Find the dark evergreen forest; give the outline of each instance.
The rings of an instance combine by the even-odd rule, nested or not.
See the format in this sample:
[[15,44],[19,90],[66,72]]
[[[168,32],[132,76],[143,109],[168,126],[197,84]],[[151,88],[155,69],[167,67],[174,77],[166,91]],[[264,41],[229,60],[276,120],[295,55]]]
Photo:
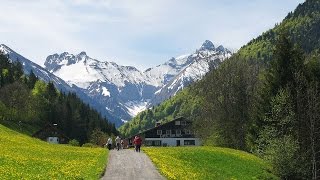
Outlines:
[[82,102],[75,94],[70,92],[66,94],[57,90],[52,82],[46,83],[40,80],[31,71],[29,75],[24,74],[22,65],[19,61],[13,62],[9,60],[7,56],[0,54],[0,123],[7,126],[24,133],[31,134],[47,124],[57,124],[57,127],[67,136],[71,139],[75,139],[82,144],[90,141],[92,134],[98,130],[110,135],[117,135],[118,133],[114,124],[110,123],[106,118],[101,116],[96,110],[92,109],[89,105]]

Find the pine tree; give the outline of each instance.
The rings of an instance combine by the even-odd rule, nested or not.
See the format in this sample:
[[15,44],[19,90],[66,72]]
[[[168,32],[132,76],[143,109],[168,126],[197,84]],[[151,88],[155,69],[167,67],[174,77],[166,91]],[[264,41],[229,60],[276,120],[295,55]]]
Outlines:
[[32,69],[29,75],[29,79],[28,86],[30,89],[33,89],[36,82],[39,80],[37,76],[36,78],[36,76],[33,72]]
[[14,79],[17,80],[24,74],[23,70],[23,66],[19,60],[17,58],[17,60],[13,65]]

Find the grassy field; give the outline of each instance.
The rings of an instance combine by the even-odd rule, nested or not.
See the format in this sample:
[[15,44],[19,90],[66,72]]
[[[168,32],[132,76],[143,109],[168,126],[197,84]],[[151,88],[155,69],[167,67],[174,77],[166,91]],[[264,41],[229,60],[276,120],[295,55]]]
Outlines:
[[226,148],[208,147],[165,147],[155,148],[149,147],[151,148],[143,148],[144,152],[149,156],[163,175],[169,179],[218,179],[216,180],[225,179],[236,179],[240,180],[253,179],[279,179],[270,173],[271,167],[256,156],[240,151]]
[[106,165],[108,151],[106,149],[98,148],[87,148],[75,147],[64,145],[55,145],[47,143],[13,131],[1,125],[0,126],[0,179],[98,179],[100,175],[103,171]]

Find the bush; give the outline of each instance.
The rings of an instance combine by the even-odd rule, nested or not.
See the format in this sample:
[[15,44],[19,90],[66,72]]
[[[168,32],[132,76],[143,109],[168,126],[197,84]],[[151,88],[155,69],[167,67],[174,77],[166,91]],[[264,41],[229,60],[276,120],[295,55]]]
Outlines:
[[90,136],[90,143],[97,145],[102,147],[102,146],[106,144],[107,140],[107,135],[99,129],[94,129],[96,130],[93,130]]
[[79,142],[75,139],[73,139],[69,141],[69,145],[74,146],[80,146]]
[[83,147],[90,147],[91,148],[96,147],[94,144],[90,143],[86,143],[81,146]]

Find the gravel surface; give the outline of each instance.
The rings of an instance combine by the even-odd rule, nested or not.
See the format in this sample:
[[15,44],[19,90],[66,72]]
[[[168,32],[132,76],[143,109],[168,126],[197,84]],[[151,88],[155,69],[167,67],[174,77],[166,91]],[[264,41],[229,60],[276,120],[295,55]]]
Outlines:
[[141,151],[140,153],[136,152],[132,149],[126,149],[122,150],[111,150],[109,153],[109,159],[105,174],[101,179],[106,180],[163,180],[166,179],[162,177],[157,170],[147,155]]

